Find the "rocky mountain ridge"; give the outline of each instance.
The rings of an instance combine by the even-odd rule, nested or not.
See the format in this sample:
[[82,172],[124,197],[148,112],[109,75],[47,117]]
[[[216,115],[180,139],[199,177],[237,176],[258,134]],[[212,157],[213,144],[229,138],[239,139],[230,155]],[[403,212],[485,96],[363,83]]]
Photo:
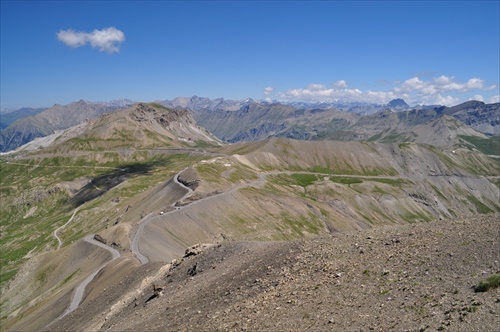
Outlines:
[[[232,143],[242,141],[259,140],[274,136],[310,140],[323,140],[327,139],[351,141],[377,141],[387,143],[415,142],[429,144],[443,148],[451,148],[467,145],[476,138],[497,146],[500,129],[500,104],[487,105],[479,102],[469,102],[454,108],[416,109],[399,111],[387,110],[363,116],[334,109],[297,109],[293,107],[279,104],[264,105],[254,104],[246,106],[237,111],[193,111],[196,121],[222,139]],[[445,131],[449,134],[435,132],[437,123]],[[497,148],[491,154],[500,155]],[[490,135],[497,136],[490,139]],[[458,137],[463,135],[465,139]]]
[[[368,119],[375,119],[389,112],[403,113],[408,115],[400,117],[419,116],[421,120],[431,120],[444,115],[452,116],[485,135],[500,135],[500,104],[485,104],[475,100],[451,107],[420,107],[409,109],[403,100],[393,100],[387,105],[361,105],[353,106],[345,105],[294,103],[286,104],[264,101],[255,101],[251,99],[237,101],[220,98],[212,99],[194,96],[192,97],[179,97],[172,100],[157,101],[161,105],[172,108],[186,109],[192,112],[197,123],[204,127],[224,141],[233,142],[264,139],[273,135],[298,139],[317,140],[325,139],[356,140],[377,139],[375,135],[382,135],[386,141],[391,141],[382,132],[393,132],[391,138],[411,137],[411,132],[399,132],[388,126],[379,130],[370,132],[364,127],[359,134],[355,129],[359,129],[362,123],[369,123]],[[5,152],[16,148],[38,137],[47,136],[58,130],[65,129],[114,110],[130,106],[133,102],[128,99],[102,103],[92,103],[81,101],[64,106],[56,105],[34,116],[20,119],[0,132],[0,151]]]
[[123,146],[129,148],[151,148],[155,147],[174,148],[195,145],[197,141],[211,142],[216,145],[220,144],[218,139],[207,131],[196,124],[190,112],[186,110],[170,109],[155,103],[137,103],[128,108],[109,112],[90,122],[81,134],[74,137],[69,136],[55,140],[55,149],[59,149],[58,145],[62,145],[70,151],[81,150],[84,144],[94,149],[98,148],[109,149],[114,147]]
[[96,118],[105,113],[113,111],[122,108],[130,102],[120,103],[107,102],[101,103],[93,103],[80,100],[80,101],[64,105],[55,105],[35,115],[22,118],[16,121],[0,132],[0,152],[4,152],[9,151],[29,142],[38,137],[44,137],[52,134],[58,130],[63,130],[81,123],[87,120]]
[[47,109],[45,108],[29,108],[24,108],[19,109],[6,113],[1,113],[0,116],[0,130],[3,130],[17,120],[25,117],[35,115]]

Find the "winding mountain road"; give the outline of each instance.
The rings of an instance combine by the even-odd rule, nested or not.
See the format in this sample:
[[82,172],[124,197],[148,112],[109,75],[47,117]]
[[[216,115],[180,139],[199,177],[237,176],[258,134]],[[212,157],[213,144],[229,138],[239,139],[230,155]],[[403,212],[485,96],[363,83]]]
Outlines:
[[[170,214],[177,212],[187,206],[191,206],[196,204],[222,195],[226,195],[231,194],[240,189],[258,184],[261,185],[267,180],[265,178],[269,175],[276,174],[280,173],[271,172],[267,173],[258,173],[259,178],[250,182],[238,185],[234,187],[227,191],[214,195],[202,198],[198,200],[191,202],[187,205],[180,207],[178,207],[174,210],[165,213],[161,216],[162,218]],[[140,252],[138,244],[140,238],[145,227],[151,222],[160,217],[159,215],[152,217],[152,212],[142,219],[131,242],[131,250],[136,256],[140,260],[141,264],[145,264],[149,262],[148,258]],[[183,170],[176,174],[174,178],[174,182],[178,185],[187,190],[186,194],[179,200],[182,200],[189,196],[193,193],[193,190],[182,183],[178,181],[178,176],[185,170]],[[176,205],[174,203],[172,206]]]
[[[87,286],[104,267],[114,260],[120,257],[120,253],[115,249],[95,240],[93,235],[89,235],[84,238],[86,242],[110,251],[112,255],[112,259],[101,266],[76,287],[69,306],[63,314],[55,320],[55,322],[78,308],[83,298],[84,292]],[[261,186],[265,184],[267,176],[272,175],[300,173],[309,174],[326,175],[321,173],[302,172],[282,171],[273,171],[275,172],[258,173],[258,179],[245,183],[237,185],[227,191],[215,195],[202,198],[182,207],[178,207],[174,210],[164,213],[161,217],[177,212],[186,206],[191,206],[200,202],[208,200],[223,195],[233,194],[237,190],[248,187],[257,185]],[[135,233],[131,242],[130,249],[140,261],[142,265],[148,263],[149,259],[144,255],[140,251],[138,243],[145,227],[151,222],[160,217],[159,215],[154,215],[155,212],[151,212],[142,219]],[[173,181],[179,186],[183,188],[186,192],[180,200],[185,199],[193,193],[192,189],[188,187],[178,180],[179,176],[185,169],[175,175]],[[54,231],[54,236],[58,239],[59,243],[58,250],[62,244],[61,239],[57,236],[57,232],[71,222],[73,218],[78,210],[77,208],[68,222]],[[345,175],[351,177],[370,178],[366,176]],[[378,178],[398,178],[396,177],[388,176]]]
[[63,225],[56,229],[53,233],[54,237],[58,240],[58,244],[57,251],[62,246],[63,242],[60,238],[57,233],[62,229],[66,227],[72,220],[78,211],[80,207],[77,207],[73,212],[73,213],[69,220]]
[[[153,211],[147,215],[141,220],[137,229],[131,242],[130,249],[140,261],[142,265],[148,263],[149,259],[144,255],[140,252],[138,244],[141,235],[146,225],[152,221],[159,216],[152,217]],[[177,180],[179,176],[185,169],[175,175],[173,179],[175,183],[181,187],[186,190],[186,193],[180,200],[184,199],[192,194],[193,190]],[[163,216],[178,211],[173,209],[172,211],[166,212]],[[171,205],[174,206],[175,202]]]
[[[112,255],[112,259],[102,265],[96,270],[82,281],[75,289],[68,308],[57,318],[50,323],[46,328],[78,308],[83,299],[84,293],[87,286],[103,268],[113,261],[121,256],[117,250],[101,242],[94,240],[94,233],[85,237],[84,241],[109,251]],[[144,228],[154,218],[150,218],[153,213],[151,213],[142,219],[142,220],[135,234],[131,244],[131,249],[143,265],[150,260],[140,252],[138,246],[138,241]],[[72,215],[68,221],[53,232],[54,237],[58,240],[58,250],[62,246],[63,242],[60,238],[57,233],[71,222],[78,211],[80,207],[79,207],[74,210]],[[183,170],[174,176],[174,182],[186,190],[186,194],[181,199],[185,198],[192,194],[193,190],[178,181],[179,174],[185,170]]]
[[94,234],[85,237],[84,241],[107,250],[112,254],[112,259],[104,264],[95,271],[76,287],[70,304],[67,309],[61,317],[61,318],[73,311],[77,308],[81,302],[83,298],[84,292],[86,287],[103,268],[111,262],[116,259],[120,257],[120,253],[115,249],[104,244],[98,241],[94,240]]
[[112,259],[102,265],[90,275],[85,278],[75,289],[70,303],[67,309],[59,317],[54,320],[48,325],[44,328],[47,328],[54,323],[70,313],[77,309],[81,302],[82,301],[85,289],[87,286],[104,267],[114,260],[119,258],[121,256],[119,252],[115,249],[95,240],[94,239],[94,233],[85,237],[84,241],[107,250],[112,254]]
[[[229,195],[240,189],[252,186],[262,186],[265,184],[267,176],[284,174],[288,175],[295,174],[312,174],[320,176],[331,176],[331,174],[318,173],[314,172],[286,171],[273,171],[267,172],[258,173],[258,179],[245,183],[237,185],[230,189],[224,192],[210,196],[202,198],[163,214],[152,216],[153,212],[149,214],[142,219],[137,229],[131,242],[131,250],[136,256],[140,260],[141,264],[145,264],[149,262],[149,259],[143,254],[140,251],[138,243],[144,229],[149,223],[159,218],[162,218],[170,214],[175,213],[187,206],[192,206],[201,202],[212,199],[222,195]],[[402,177],[394,176],[376,176],[354,175],[339,175],[335,174],[336,177],[347,177],[365,179],[375,178],[382,179],[399,179]],[[175,175],[174,180],[175,183],[188,191],[180,200],[184,199],[192,194],[193,190],[178,181],[178,177],[185,169]]]

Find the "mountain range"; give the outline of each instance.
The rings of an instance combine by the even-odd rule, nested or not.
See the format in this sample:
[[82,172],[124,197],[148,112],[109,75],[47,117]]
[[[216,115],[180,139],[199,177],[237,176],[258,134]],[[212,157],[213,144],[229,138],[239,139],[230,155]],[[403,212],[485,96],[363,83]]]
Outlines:
[[[129,106],[133,103],[127,100],[115,102],[92,103],[81,100],[80,101],[64,105],[55,105],[47,109],[38,109],[35,115],[27,116],[22,116],[0,132],[0,151],[3,152],[9,151],[29,142],[38,137],[45,137],[59,130],[63,130],[79,124],[88,119],[93,119],[105,113],[125,107]],[[17,116],[20,110],[2,116],[2,120],[6,115]]]
[[4,129],[17,120],[26,117],[30,116],[35,115],[45,110],[47,108],[21,108],[21,109],[10,111],[12,112],[6,113],[1,113],[0,116],[0,130]]
[[[358,330],[440,330],[452,327],[459,332],[499,326],[497,291],[475,292],[476,285],[498,275],[499,165],[498,104],[470,102],[452,107],[406,109],[401,100],[373,114],[359,114],[331,108],[300,108],[279,103],[214,100],[194,97],[148,103],[117,102],[112,104],[80,102],[51,108],[13,123],[6,129],[15,130],[21,120],[51,128],[50,135],[32,140],[12,152],[0,156],[1,299],[1,324],[4,331],[27,331],[222,330],[344,330],[354,327]],[[63,119],[72,113],[76,119]]]
[[[156,103],[171,108],[186,109],[192,112],[194,119],[198,124],[226,142],[234,142],[264,139],[273,136],[312,140],[332,139],[339,140],[375,140],[385,142],[398,141],[398,137],[414,142],[424,142],[425,132],[421,138],[415,133],[407,132],[408,127],[420,122],[425,122],[445,116],[453,117],[479,132],[489,136],[500,135],[500,104],[486,104],[476,101],[467,102],[453,107],[411,108],[401,99],[392,101],[386,106],[375,105],[353,106],[347,111],[324,104],[290,105],[279,103],[259,102],[249,99],[242,101],[224,100],[223,98],[211,99],[194,96],[188,98],[181,97]],[[38,137],[45,137],[59,130],[63,130],[117,109],[128,107],[134,103],[129,99],[103,103],[92,103],[81,101],[63,106],[56,105],[33,116],[22,117],[0,132],[0,151],[5,152],[16,149]],[[353,108],[365,107],[363,112],[356,112]],[[366,111],[367,107],[377,111]],[[390,112],[397,114],[391,117]],[[482,140],[486,137],[479,135]]]

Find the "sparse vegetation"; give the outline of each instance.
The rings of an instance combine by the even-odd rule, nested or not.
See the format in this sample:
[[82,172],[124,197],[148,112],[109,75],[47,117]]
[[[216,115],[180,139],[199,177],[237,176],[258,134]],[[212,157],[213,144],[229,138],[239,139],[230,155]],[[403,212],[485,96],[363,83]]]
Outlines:
[[500,287],[500,274],[494,274],[485,279],[475,286],[474,287],[475,292],[485,292],[491,289],[497,288]]
[[399,143],[398,145],[400,149],[405,149],[409,148],[412,144],[413,143],[407,142],[401,142],[403,143]]
[[500,156],[500,135],[490,137],[486,139],[474,136],[459,135],[459,137],[468,144],[464,145],[470,149],[471,145],[484,154],[489,155]]
[[45,267],[37,273],[36,277],[37,281],[41,282],[42,284],[46,282],[47,280],[48,275],[49,271],[53,269],[54,267],[50,265]]
[[156,103],[152,103],[154,102],[148,104],[150,105],[150,106],[161,109],[168,111],[171,111],[171,109],[160,104]]
[[[0,278],[1,287],[15,276],[19,268],[25,262],[27,253],[34,254],[58,245],[51,233],[58,227],[64,224],[70,216],[74,207],[68,204],[69,194],[55,186],[63,181],[71,181],[84,177],[91,178],[94,184],[103,189],[107,188],[108,179],[124,177],[129,185],[116,191],[123,197],[129,197],[150,186],[156,181],[165,180],[165,174],[171,177],[171,170],[179,170],[204,157],[182,154],[139,156],[138,152],[130,156],[132,160],[138,157],[149,158],[142,162],[128,162],[115,153],[106,153],[103,162],[96,161],[92,154],[75,158],[58,156],[35,159],[18,160],[13,164],[0,162],[1,173],[0,196],[2,203],[0,210],[0,225],[2,232],[0,239],[2,272]],[[87,223],[73,223],[61,236],[66,244],[77,240],[92,230],[97,231],[106,225],[93,222]],[[98,196],[104,193],[89,185],[87,193]],[[29,216],[28,211],[37,211]]]
[[312,234],[318,234],[320,228],[313,219],[317,219],[313,216],[309,215],[309,218],[304,216],[298,217],[293,217],[285,213],[281,213],[281,220],[292,230],[296,237],[303,237],[305,232]]
[[466,196],[469,202],[470,202],[476,207],[477,211],[481,214],[491,213],[494,212],[494,211],[483,203],[473,195],[471,194],[467,194]]
[[363,183],[363,180],[359,178],[339,177],[335,177],[333,176],[329,179],[333,182],[334,182],[347,185]]
[[76,270],[71,274],[65,278],[62,282],[62,284],[66,284],[74,275],[80,271],[79,267],[77,270]]
[[429,221],[433,219],[433,217],[423,213],[424,212],[415,212],[407,211],[399,216],[405,221],[409,223],[412,223],[425,221]]
[[292,174],[291,176],[295,181],[296,184],[305,188],[306,187],[313,184],[313,183],[317,181],[317,176],[314,174],[310,174],[294,173],[296,174]]
[[384,143],[397,143],[401,142],[406,143],[404,142],[406,139],[406,135],[402,133],[392,133],[382,138],[380,141]]
[[334,171],[328,168],[319,166],[315,166],[315,167],[311,169],[311,172],[316,173],[326,174],[330,174],[334,173]]

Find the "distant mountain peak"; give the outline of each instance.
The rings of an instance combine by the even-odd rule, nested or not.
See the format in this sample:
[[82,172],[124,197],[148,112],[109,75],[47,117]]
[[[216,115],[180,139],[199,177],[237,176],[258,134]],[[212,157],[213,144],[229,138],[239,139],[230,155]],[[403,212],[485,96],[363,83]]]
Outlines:
[[390,101],[387,105],[388,106],[392,108],[410,108],[410,106],[402,99],[398,98]]

